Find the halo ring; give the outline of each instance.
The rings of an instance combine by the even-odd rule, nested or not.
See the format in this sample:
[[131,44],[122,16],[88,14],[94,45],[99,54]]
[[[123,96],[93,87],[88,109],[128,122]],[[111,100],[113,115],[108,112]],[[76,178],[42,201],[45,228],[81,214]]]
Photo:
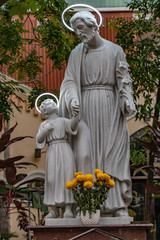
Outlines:
[[58,108],[59,102],[58,98],[53,94],[51,93],[43,93],[41,94],[36,98],[35,105],[36,110],[40,113],[41,113],[40,108],[39,110],[37,103],[38,105],[38,100],[43,96],[48,95],[53,97],[56,101],[57,102],[56,105]]
[[99,25],[98,26],[100,27],[102,23],[102,16],[100,12],[95,8],[89,5],[85,4],[74,4],[66,8],[63,12],[61,16],[63,24],[65,25],[65,27],[72,31],[74,31],[74,29],[69,26],[68,27],[68,23],[67,25],[64,19],[64,15],[66,12],[67,11],[72,8],[82,6],[80,7],[85,7],[89,8],[93,10],[98,14],[99,18]]

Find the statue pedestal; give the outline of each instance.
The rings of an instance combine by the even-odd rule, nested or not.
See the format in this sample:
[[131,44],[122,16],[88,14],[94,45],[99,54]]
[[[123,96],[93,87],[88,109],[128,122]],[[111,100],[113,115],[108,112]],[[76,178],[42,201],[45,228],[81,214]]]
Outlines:
[[[147,240],[147,231],[149,231],[153,228],[153,224],[150,224],[133,222],[129,224],[125,224],[125,222],[129,221],[129,220],[121,218],[121,220],[119,219],[111,219],[101,218],[101,219],[98,225],[88,226],[82,225],[82,224],[79,218],[74,218],[76,219],[51,219],[46,221],[47,226],[30,226],[29,228],[34,234],[35,239],[38,240],[64,240],[79,239],[80,237],[75,238],[76,236],[81,235],[83,240],[104,240],[106,234],[106,239],[110,239],[108,235],[113,235],[118,237],[120,237],[116,239],[127,240]],[[114,223],[119,220],[119,224]],[[107,222],[108,219],[108,224]],[[68,225],[71,224],[73,225]]]
[[[84,225],[81,221],[80,217],[76,218],[67,218],[69,219],[62,218],[50,219],[52,218],[45,219],[45,226],[84,226]],[[110,225],[119,225],[130,224],[133,220],[133,218],[129,217],[101,217],[99,222],[97,226],[99,225],[103,226]]]

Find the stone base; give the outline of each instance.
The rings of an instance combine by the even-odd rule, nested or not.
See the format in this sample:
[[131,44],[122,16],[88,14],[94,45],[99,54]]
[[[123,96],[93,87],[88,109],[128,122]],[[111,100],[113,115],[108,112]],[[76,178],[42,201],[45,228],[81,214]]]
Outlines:
[[[45,226],[84,226],[79,217],[77,218],[59,218],[53,219],[51,218],[45,219]],[[119,225],[130,224],[133,220],[133,218],[129,217],[101,217],[99,223],[97,224],[97,228],[100,224],[101,226],[112,225]]]
[[112,234],[112,240],[114,236],[117,236],[113,239],[128,240],[147,240],[147,232],[151,230],[154,226],[151,224],[141,223],[136,223],[132,222],[131,224],[111,225],[106,225],[104,226],[100,225],[88,226],[81,225],[77,226],[73,225],[71,226],[67,225],[63,226],[58,225],[54,226],[37,226],[29,227],[29,228],[34,234],[34,238],[37,240],[72,240],[76,239],[91,240],[98,240],[111,239],[109,236],[111,236]]

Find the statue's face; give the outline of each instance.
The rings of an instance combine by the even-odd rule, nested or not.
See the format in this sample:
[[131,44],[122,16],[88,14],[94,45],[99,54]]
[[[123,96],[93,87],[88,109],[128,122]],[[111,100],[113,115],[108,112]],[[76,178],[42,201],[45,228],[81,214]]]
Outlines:
[[50,114],[55,113],[57,112],[57,108],[53,103],[49,102],[46,104],[45,103],[41,109],[41,114],[47,119],[48,118]]
[[87,44],[94,38],[95,34],[95,27],[89,26],[87,26],[85,22],[80,19],[78,19],[73,23],[73,27],[75,32],[79,37],[84,44]]

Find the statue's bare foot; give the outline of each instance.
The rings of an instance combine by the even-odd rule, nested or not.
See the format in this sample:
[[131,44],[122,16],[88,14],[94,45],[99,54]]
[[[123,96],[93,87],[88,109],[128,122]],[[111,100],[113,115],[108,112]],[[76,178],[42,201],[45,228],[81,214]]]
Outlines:
[[128,212],[128,211],[124,209],[120,209],[116,211],[114,215],[116,217],[129,217]]
[[58,211],[56,207],[53,207],[49,213],[44,217],[47,218],[57,218],[58,216]]
[[67,205],[66,204],[64,213],[63,217],[66,218],[73,218],[72,205]]

